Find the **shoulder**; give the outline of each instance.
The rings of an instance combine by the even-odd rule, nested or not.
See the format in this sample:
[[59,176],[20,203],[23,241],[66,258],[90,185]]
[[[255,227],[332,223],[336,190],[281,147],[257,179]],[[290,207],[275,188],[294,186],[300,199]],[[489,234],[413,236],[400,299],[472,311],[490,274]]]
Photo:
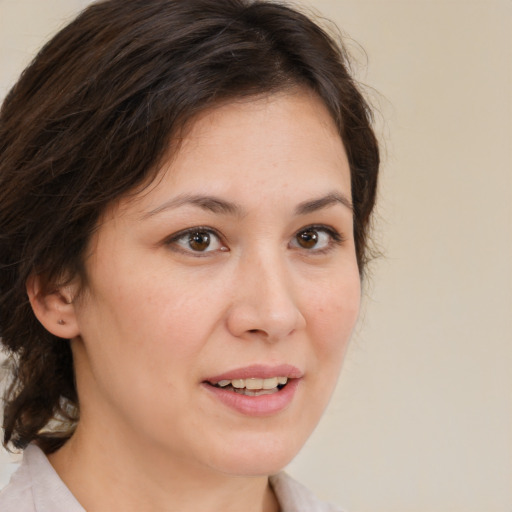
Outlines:
[[318,499],[311,491],[301,484],[285,473],[282,472],[270,477],[270,482],[278,501],[282,512],[343,512],[341,509],[329,503],[324,502]]
[[12,476],[8,484],[0,492],[0,510],[3,512],[35,512],[36,510],[32,490],[32,481],[29,466],[25,459],[20,466]]
[[42,451],[36,445],[29,445],[24,451],[22,463],[18,469],[13,475],[9,483],[0,493],[0,512],[32,512],[41,511],[64,512],[85,512],[59,477]]

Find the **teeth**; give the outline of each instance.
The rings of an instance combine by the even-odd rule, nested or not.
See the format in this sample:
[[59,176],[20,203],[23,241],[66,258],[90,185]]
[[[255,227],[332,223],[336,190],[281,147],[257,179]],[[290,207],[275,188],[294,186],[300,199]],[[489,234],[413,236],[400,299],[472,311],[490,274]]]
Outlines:
[[271,390],[275,388],[279,385],[285,385],[289,379],[286,377],[275,377],[271,378],[264,379],[258,378],[239,379],[227,380],[221,380],[216,384],[221,387],[225,387],[229,385],[236,389],[259,390]]
[[262,389],[267,390],[275,388],[278,386],[278,378],[276,377],[272,378],[262,380]]
[[240,394],[248,396],[257,396],[271,394],[278,392],[278,388],[274,388],[270,390],[263,389],[257,390],[251,390],[244,388],[240,389],[234,389],[234,391],[238,394]]
[[[245,388],[249,390],[263,389],[263,384],[264,380],[263,379],[255,378],[245,379]],[[271,386],[274,387],[276,386]],[[265,388],[268,389],[270,388]]]

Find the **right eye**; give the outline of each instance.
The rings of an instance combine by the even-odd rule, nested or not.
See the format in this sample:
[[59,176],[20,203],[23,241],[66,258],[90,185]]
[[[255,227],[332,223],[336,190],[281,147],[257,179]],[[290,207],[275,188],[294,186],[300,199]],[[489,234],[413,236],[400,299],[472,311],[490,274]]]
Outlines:
[[176,247],[182,251],[201,254],[219,251],[228,251],[227,247],[223,244],[220,238],[213,230],[206,228],[193,228],[183,231],[171,237],[166,244]]

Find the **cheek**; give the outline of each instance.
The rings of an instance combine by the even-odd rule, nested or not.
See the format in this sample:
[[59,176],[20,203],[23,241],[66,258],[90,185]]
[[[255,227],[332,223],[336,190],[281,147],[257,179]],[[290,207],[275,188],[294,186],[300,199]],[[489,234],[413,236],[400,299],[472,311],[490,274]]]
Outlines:
[[144,280],[139,278],[119,290],[119,301],[116,301],[116,322],[118,331],[122,331],[134,350],[139,351],[141,360],[152,360],[153,365],[167,367],[196,358],[203,348],[220,317],[218,300],[212,300],[211,287],[194,286],[194,282],[176,275],[162,273],[157,276],[146,276]]
[[[94,295],[89,298],[81,312],[83,349],[78,352],[81,381],[80,391],[94,400],[93,409],[104,400],[114,406],[123,416],[143,430],[149,432],[153,427],[146,418],[152,418],[156,411],[167,410],[169,414],[181,406],[187,395],[180,385],[188,379],[194,379],[194,362],[200,357],[211,326],[212,316],[208,310],[212,308],[212,302],[201,298],[193,290],[172,286],[172,281],[162,278],[155,280],[149,275],[138,275],[121,281],[114,278],[107,282],[109,286],[95,286]],[[168,399],[171,394],[174,398],[171,403]],[[155,388],[162,393],[154,393]],[[167,423],[171,420],[166,416]]]
[[320,349],[328,352],[337,351],[345,347],[350,337],[358,318],[360,305],[360,283],[359,276],[332,281],[323,286],[316,294],[312,295],[309,304],[310,323],[316,332],[315,340],[318,344]]
[[314,395],[320,411],[324,408],[336,385],[349,341],[358,318],[360,302],[360,281],[357,272],[354,277],[345,275],[338,279],[332,279],[329,283],[325,283],[317,293],[311,294],[308,310],[310,315],[308,321],[310,328],[309,336],[311,353],[309,355],[311,375],[315,376],[311,382]]

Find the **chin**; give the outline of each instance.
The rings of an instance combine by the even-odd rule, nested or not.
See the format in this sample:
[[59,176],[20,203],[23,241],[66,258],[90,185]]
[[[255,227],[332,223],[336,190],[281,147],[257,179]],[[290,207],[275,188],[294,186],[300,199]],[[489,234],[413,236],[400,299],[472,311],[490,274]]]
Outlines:
[[307,437],[303,439],[291,439],[287,431],[284,438],[276,435],[265,435],[259,439],[248,439],[230,443],[211,462],[211,466],[222,473],[237,476],[265,476],[276,474],[288,465],[301,449]]

